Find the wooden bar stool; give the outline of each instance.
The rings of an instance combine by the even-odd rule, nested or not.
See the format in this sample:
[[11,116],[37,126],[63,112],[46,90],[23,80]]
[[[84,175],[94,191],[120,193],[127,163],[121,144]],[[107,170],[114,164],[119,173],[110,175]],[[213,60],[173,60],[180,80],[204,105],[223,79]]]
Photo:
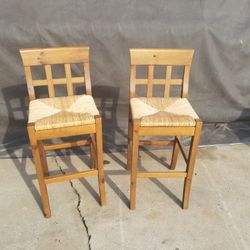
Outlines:
[[[24,67],[30,101],[29,106],[29,111],[28,132],[38,179],[41,195],[42,204],[45,217],[50,218],[51,214],[46,184],[91,176],[98,176],[99,189],[101,205],[105,205],[106,201],[104,181],[103,156],[102,135],[102,121],[92,96],[89,65],[89,47],[80,46],[74,47],[66,47],[35,49],[21,49],[20,51]],[[73,147],[89,145],[91,154],[91,163],[92,169],[85,171],[69,173],[62,175],[51,176],[49,173],[46,158],[46,151]],[[87,140],[82,140],[53,144],[45,144],[44,141],[55,138],[60,138],[80,135],[89,135]],[[33,79],[32,71],[35,66],[42,66],[45,70],[46,79],[37,80]],[[47,86],[48,90],[48,98],[43,98],[37,99],[33,89],[38,86]],[[53,78],[52,69],[53,65],[63,65],[65,73],[65,78]],[[71,68],[72,64],[81,64],[84,73],[79,77],[72,76]],[[61,97],[55,97],[55,86],[66,85],[68,95]],[[85,84],[86,90],[86,94],[78,95],[74,95],[74,84]]]
[[[131,62],[130,79],[130,109],[128,131],[128,159],[127,163],[128,167],[131,171],[130,198],[130,209],[135,209],[136,199],[136,188],[137,178],[185,178],[183,196],[183,201],[182,208],[188,209],[191,184],[197,150],[199,142],[202,126],[202,122],[199,118],[186,98],[188,94],[189,76],[194,50],[170,49],[130,49]],[[175,170],[179,149],[183,155],[186,163],[186,171],[148,172],[137,172],[138,154],[138,150],[139,146],[147,146],[145,145],[160,146],[173,145],[173,152],[170,166],[171,170]],[[185,153],[179,138],[181,136],[191,136],[191,143],[188,156]],[[154,68],[160,65],[165,67],[165,79],[154,79]],[[174,136],[173,140],[166,141],[160,140],[140,140],[144,136]],[[147,79],[141,78],[137,78],[137,67],[143,65],[148,68],[148,75]],[[172,79],[172,72],[173,68],[179,66],[184,67],[182,79]],[[169,97],[170,93],[170,87],[173,85],[181,85],[181,97]],[[153,97],[153,85],[160,85],[164,86],[163,97]],[[146,97],[136,97],[136,86],[146,86],[147,92]]]

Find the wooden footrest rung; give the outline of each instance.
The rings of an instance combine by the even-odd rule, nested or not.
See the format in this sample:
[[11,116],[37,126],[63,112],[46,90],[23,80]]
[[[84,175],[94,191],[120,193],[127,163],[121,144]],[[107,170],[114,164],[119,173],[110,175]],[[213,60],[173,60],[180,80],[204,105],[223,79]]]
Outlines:
[[74,147],[89,145],[90,144],[90,140],[80,140],[72,142],[67,142],[55,144],[48,145],[44,145],[44,150],[46,151],[53,150],[64,149]]
[[187,176],[187,173],[182,171],[177,171],[173,172],[137,172],[137,177],[140,178],[183,178]]
[[145,145],[143,146],[166,146],[173,145],[174,143],[174,141],[172,140],[165,141],[161,140],[163,141],[151,140],[141,140],[143,141],[139,141],[139,145],[141,146]]
[[66,180],[77,179],[90,176],[97,176],[98,174],[98,170],[93,169],[95,170],[90,170],[84,171],[73,173],[69,173],[62,175],[58,175],[45,177],[45,183],[48,184],[58,182],[64,181]]

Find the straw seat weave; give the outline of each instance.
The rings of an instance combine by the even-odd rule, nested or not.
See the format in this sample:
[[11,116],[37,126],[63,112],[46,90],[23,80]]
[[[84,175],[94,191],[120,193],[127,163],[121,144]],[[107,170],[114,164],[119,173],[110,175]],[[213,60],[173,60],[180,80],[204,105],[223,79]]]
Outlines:
[[140,97],[138,98],[132,98],[130,101],[132,116],[133,119],[140,119],[140,125],[143,126],[195,126],[196,122],[194,120],[199,118],[195,112],[191,105],[186,98],[175,98],[171,97],[167,98],[155,97],[148,98],[144,97]]
[[99,114],[92,96],[88,95],[75,95],[71,96],[60,97],[36,99],[31,101],[29,107],[29,123],[35,123],[35,130],[42,130],[67,127],[85,125],[90,124],[94,124],[95,120],[94,116]]

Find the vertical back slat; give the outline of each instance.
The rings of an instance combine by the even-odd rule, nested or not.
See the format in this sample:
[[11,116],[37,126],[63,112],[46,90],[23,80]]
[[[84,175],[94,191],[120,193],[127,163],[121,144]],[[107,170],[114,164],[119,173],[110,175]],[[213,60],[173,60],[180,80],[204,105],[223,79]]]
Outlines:
[[154,69],[154,65],[148,65],[148,78],[147,93],[147,97],[152,97],[153,93],[153,85]]
[[53,84],[52,71],[51,65],[45,65],[45,71],[48,84],[48,89],[49,97],[55,97],[55,92]]
[[90,71],[89,62],[84,62],[83,64],[84,76],[85,80],[86,94],[88,95],[92,95],[91,83],[90,76]]
[[167,66],[166,73],[166,80],[164,92],[164,97],[169,97],[170,93],[171,76],[172,74],[172,66]]
[[27,66],[24,67],[26,79],[28,89],[29,99],[30,101],[35,99],[35,92],[34,90],[32,76],[31,67]]
[[182,98],[186,98],[188,95],[189,80],[190,74],[190,66],[185,66],[184,71],[183,81],[182,88],[182,92],[181,94]]
[[136,65],[131,65],[130,70],[130,98],[136,97],[135,96],[136,90],[136,86],[135,82],[136,78]]
[[73,95],[73,91],[72,78],[71,70],[71,66],[72,65],[68,64],[63,65],[65,66],[65,73],[66,77],[67,91],[68,95]]

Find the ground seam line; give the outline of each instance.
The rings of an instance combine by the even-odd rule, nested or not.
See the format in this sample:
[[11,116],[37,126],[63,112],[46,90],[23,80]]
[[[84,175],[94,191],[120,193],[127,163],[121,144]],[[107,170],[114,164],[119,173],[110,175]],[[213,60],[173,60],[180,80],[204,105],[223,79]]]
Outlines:
[[[88,239],[88,246],[89,250],[91,250],[91,234],[89,233],[89,229],[87,225],[86,221],[83,214],[82,213],[80,208],[81,202],[81,196],[80,194],[74,186],[74,185],[72,181],[73,180],[69,180],[70,185],[73,190],[74,194],[76,195],[78,200],[76,208],[80,218],[81,218],[82,223],[85,229]],[[62,174],[66,174],[66,173],[61,167],[57,160],[56,155],[55,157],[55,161],[58,167]]]

